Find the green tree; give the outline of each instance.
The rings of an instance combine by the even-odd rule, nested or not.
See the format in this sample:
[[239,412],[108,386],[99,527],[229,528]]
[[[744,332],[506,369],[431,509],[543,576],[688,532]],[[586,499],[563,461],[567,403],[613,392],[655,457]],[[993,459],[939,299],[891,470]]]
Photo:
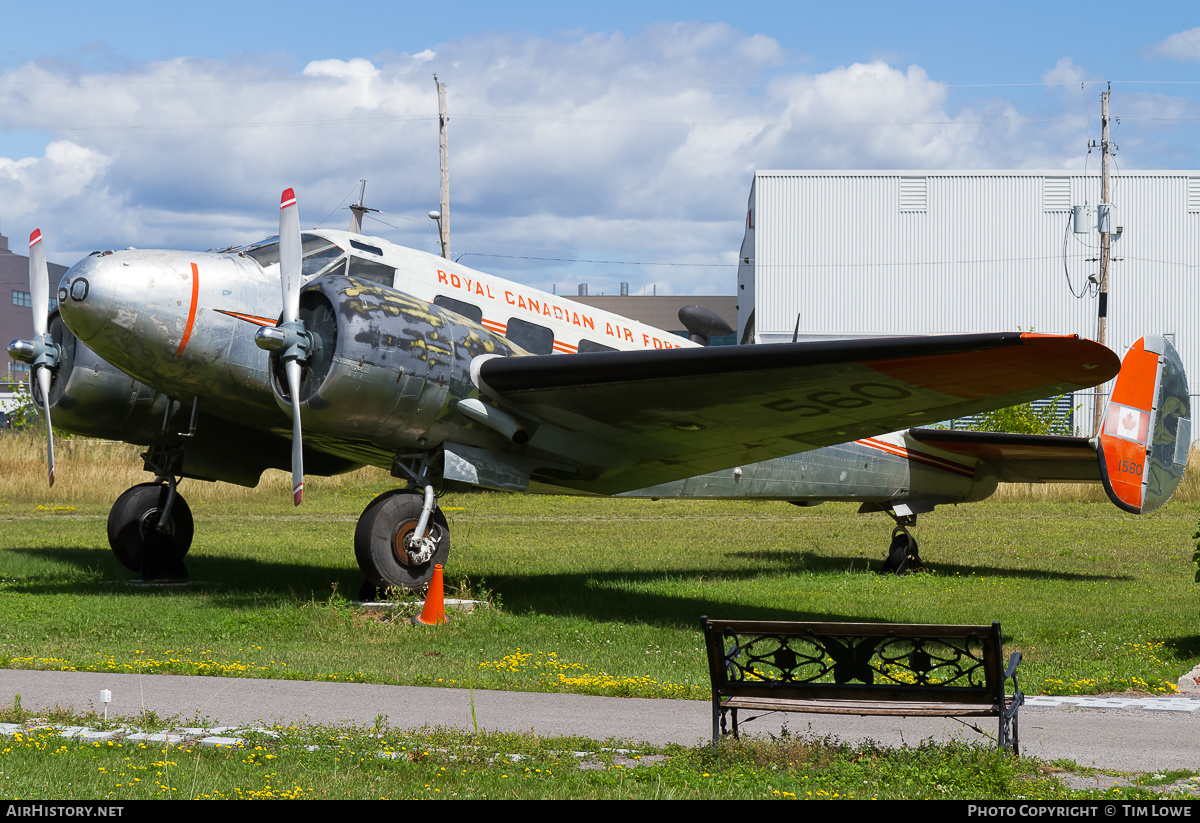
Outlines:
[[1200,523],[1198,523],[1196,532],[1193,536],[1193,538],[1198,540],[1192,559],[1197,568],[1195,575],[1195,582],[1200,584]]
[[1062,397],[1061,395],[1039,409],[1031,403],[1020,404],[983,413],[977,416],[974,425],[970,427],[975,430],[1027,434],[1052,435],[1073,435],[1069,413],[1060,411],[1059,403]]
[[16,404],[10,414],[13,428],[19,428],[38,423],[41,419],[34,405],[28,380],[20,380],[9,384],[15,396]]

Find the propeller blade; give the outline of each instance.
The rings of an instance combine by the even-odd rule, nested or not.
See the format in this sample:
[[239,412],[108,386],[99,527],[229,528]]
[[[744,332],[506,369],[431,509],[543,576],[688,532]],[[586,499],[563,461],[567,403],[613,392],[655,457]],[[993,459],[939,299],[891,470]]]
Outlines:
[[298,319],[302,264],[302,254],[297,203],[293,189],[287,188],[281,196],[279,240],[280,262],[280,271],[283,299],[283,322],[288,324]]
[[42,244],[42,235],[39,229],[35,229],[30,235],[29,248],[29,282],[33,313],[34,335],[39,336],[46,333],[48,324],[47,318],[49,302],[49,280],[44,248]]
[[[302,266],[302,252],[297,201],[293,189],[288,188],[281,195],[279,240],[281,289],[283,301],[282,324],[295,324],[297,332],[302,334],[303,326],[298,321]],[[284,358],[284,362],[292,405],[293,430],[292,447],[293,505],[300,505],[303,495],[303,466],[300,409],[298,400],[300,387],[301,369],[300,359],[294,352]]]
[[301,367],[298,361],[293,359],[286,362],[286,369],[290,395],[292,399],[293,435],[292,442],[292,466],[293,500],[295,506],[300,506],[303,495],[303,470],[301,424],[299,406],[297,400],[300,387],[300,381]]
[[[29,271],[29,284],[32,306],[33,323],[36,345],[45,345],[50,342],[46,339],[48,324],[49,294],[49,277],[42,237],[40,229],[35,229],[30,236]],[[53,486],[55,479],[55,461],[49,397],[52,374],[50,368],[43,363],[35,366],[36,378],[42,399],[47,429],[47,453],[49,486]]]
[[49,486],[53,486],[55,479],[55,461],[52,426],[51,422],[49,398],[51,379],[50,369],[44,366],[37,367],[37,378],[43,401],[47,432],[47,453]]

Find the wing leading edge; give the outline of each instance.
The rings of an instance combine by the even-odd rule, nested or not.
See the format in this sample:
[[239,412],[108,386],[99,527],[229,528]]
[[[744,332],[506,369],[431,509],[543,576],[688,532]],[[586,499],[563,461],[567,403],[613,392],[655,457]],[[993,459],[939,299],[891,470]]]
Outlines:
[[529,448],[559,455],[568,464],[582,467],[576,475],[550,478],[557,485],[591,493],[613,494],[717,470],[1098,385],[1116,375],[1120,361],[1107,347],[1077,337],[999,333],[632,352],[489,359],[478,365],[478,385],[482,391],[537,427]]

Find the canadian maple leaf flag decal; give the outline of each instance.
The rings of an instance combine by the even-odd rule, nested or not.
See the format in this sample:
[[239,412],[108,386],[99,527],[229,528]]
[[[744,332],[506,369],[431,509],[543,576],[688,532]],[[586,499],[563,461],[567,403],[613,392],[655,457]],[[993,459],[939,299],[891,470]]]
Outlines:
[[1113,403],[1109,413],[1108,429],[1110,433],[1122,438],[1136,441],[1145,444],[1148,431],[1149,414],[1141,410]]

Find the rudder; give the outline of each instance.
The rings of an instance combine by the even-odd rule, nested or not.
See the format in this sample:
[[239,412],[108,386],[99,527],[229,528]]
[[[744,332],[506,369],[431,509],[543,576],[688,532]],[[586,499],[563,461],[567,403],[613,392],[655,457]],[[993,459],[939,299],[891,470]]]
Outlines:
[[1179,354],[1165,337],[1153,335],[1141,338],[1130,347],[1122,362],[1096,443],[1103,485],[1111,501],[1123,510],[1137,514],[1153,511],[1168,501],[1182,479],[1191,443],[1190,405],[1186,375]]

